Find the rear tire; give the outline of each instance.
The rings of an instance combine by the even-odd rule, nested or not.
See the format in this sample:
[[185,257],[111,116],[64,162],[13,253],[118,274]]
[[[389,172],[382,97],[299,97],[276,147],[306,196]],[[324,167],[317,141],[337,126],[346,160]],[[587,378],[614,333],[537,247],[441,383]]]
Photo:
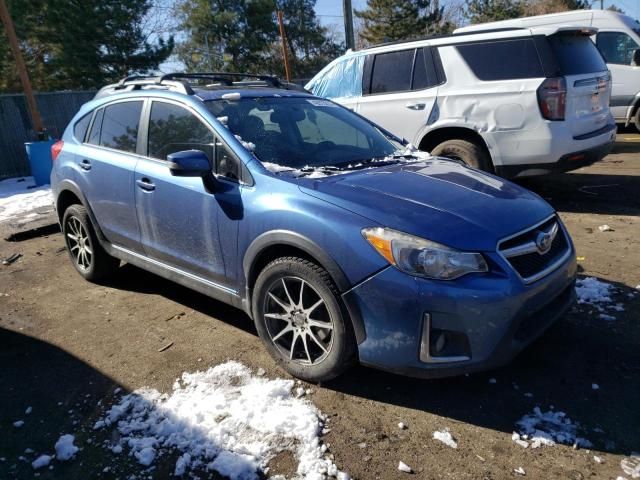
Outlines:
[[453,139],[442,142],[431,150],[431,154],[435,156],[441,156],[450,158],[461,161],[470,167],[490,172],[492,172],[493,168],[491,160],[485,150],[480,146],[470,141],[458,139]]
[[89,281],[94,282],[108,276],[116,271],[121,261],[109,255],[102,247],[96,235],[86,209],[81,205],[72,205],[63,212],[62,231],[69,256],[74,267],[82,277]]
[[640,107],[638,107],[634,115],[633,120],[634,125],[637,131],[640,133]]
[[329,274],[319,266],[307,260],[294,257],[283,257],[270,262],[258,276],[255,284],[252,307],[257,331],[271,356],[291,375],[313,383],[327,381],[338,376],[353,363],[357,346],[348,317],[342,306],[338,292]]

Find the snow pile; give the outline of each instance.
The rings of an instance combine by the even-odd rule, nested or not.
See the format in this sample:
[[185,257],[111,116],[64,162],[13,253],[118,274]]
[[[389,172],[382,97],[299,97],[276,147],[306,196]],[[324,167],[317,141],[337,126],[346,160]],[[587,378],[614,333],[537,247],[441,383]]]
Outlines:
[[457,448],[457,443],[452,436],[448,429],[437,431],[433,433],[433,438],[439,441],[452,448]]
[[630,457],[622,459],[620,463],[622,469],[626,475],[628,475],[633,479],[640,478],[640,453],[632,453]]
[[294,381],[281,379],[272,380],[252,375],[248,368],[238,362],[227,362],[203,372],[186,373],[174,385],[172,394],[164,394],[152,389],[141,389],[121,398],[120,402],[107,411],[105,417],[95,424],[95,429],[115,425],[120,435],[119,445],[110,448],[115,452],[115,447],[128,447],[130,453],[141,465],[150,466],[156,458],[173,449],[182,452],[175,465],[176,475],[196,469],[214,470],[223,475],[236,479],[256,479],[275,455],[285,450],[293,452],[298,460],[297,475],[309,479],[322,479],[340,474],[332,462],[325,458],[326,445],[322,445],[319,438],[325,419],[310,401],[293,396]]
[[622,304],[614,302],[612,297],[616,291],[615,287],[608,283],[599,280],[593,277],[588,277],[577,280],[575,288],[579,304],[585,304],[593,306],[601,313],[600,317],[605,320],[613,320],[616,318],[603,312],[607,309],[618,311],[624,311]]
[[398,470],[407,473],[413,473],[413,470],[408,465],[401,461],[399,461],[398,468]]
[[244,148],[251,152],[255,151],[255,145],[254,143],[243,140],[241,136],[235,134],[235,138],[241,143]]
[[49,465],[52,459],[52,457],[48,455],[41,455],[32,462],[32,468],[37,470],[38,469],[45,467]]
[[578,437],[577,434],[579,425],[568,418],[565,413],[560,411],[556,412],[551,410],[543,413],[539,407],[535,407],[532,414],[526,415],[516,423],[519,431],[513,433],[512,440],[516,443],[526,448],[530,445],[533,449],[542,446],[552,446],[559,443],[589,448],[592,446],[591,442],[584,438]]
[[[41,207],[48,207],[53,205],[53,198],[49,186],[34,187],[34,181],[32,177],[24,177],[26,178],[11,179],[0,181],[0,222],[10,220],[19,215],[22,215]],[[32,217],[38,214],[31,213]]]
[[58,440],[55,445],[56,457],[57,460],[66,461],[71,459],[79,449],[73,443],[75,439],[73,435],[67,434],[61,436]]

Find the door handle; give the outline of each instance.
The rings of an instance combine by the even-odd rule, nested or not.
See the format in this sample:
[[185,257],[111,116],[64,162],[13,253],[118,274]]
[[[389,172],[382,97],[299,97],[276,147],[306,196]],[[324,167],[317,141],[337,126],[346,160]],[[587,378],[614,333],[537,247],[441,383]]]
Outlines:
[[152,191],[155,189],[155,185],[147,178],[146,177],[141,179],[136,180],[136,184],[143,190],[148,191]]
[[424,110],[426,106],[426,104],[424,103],[408,103],[404,106],[407,108],[413,110]]
[[85,159],[84,159],[80,162],[80,166],[83,170],[87,171],[91,169],[91,163],[89,160]]

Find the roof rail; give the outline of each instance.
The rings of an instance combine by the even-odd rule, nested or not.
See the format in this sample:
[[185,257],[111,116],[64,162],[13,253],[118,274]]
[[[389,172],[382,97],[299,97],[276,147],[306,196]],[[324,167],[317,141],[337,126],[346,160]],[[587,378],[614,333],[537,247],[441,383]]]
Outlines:
[[187,95],[194,95],[195,93],[192,87],[197,87],[188,80],[206,80],[219,83],[226,87],[261,87],[266,85],[276,88],[305,91],[302,86],[281,80],[277,77],[272,75],[229,72],[199,72],[197,73],[170,73],[156,76],[134,75],[123,78],[117,83],[108,85],[99,90],[94,98],[98,98],[123,91],[129,91],[155,87],[175,90]]
[[519,27],[504,27],[500,28],[496,28],[461,32],[457,33],[441,34],[420,37],[386,42],[369,46],[361,50],[367,50],[379,47],[396,45],[401,44],[440,39],[457,37],[482,33],[494,33],[506,31],[522,30],[525,28]]
[[229,86],[233,85],[233,78],[245,78],[256,79],[267,83],[276,88],[282,88],[285,86],[278,77],[272,75],[258,74],[252,74],[233,72],[201,72],[196,73],[172,73],[166,74],[159,78],[162,80],[181,79],[201,79],[205,80],[209,79],[222,82]]

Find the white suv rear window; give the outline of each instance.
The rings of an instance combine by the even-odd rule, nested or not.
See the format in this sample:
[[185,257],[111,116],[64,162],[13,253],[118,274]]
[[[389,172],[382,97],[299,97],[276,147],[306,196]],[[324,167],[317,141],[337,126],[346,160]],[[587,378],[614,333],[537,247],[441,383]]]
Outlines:
[[527,38],[456,45],[457,49],[478,79],[486,81],[545,77],[543,70],[534,42],[532,38]]

